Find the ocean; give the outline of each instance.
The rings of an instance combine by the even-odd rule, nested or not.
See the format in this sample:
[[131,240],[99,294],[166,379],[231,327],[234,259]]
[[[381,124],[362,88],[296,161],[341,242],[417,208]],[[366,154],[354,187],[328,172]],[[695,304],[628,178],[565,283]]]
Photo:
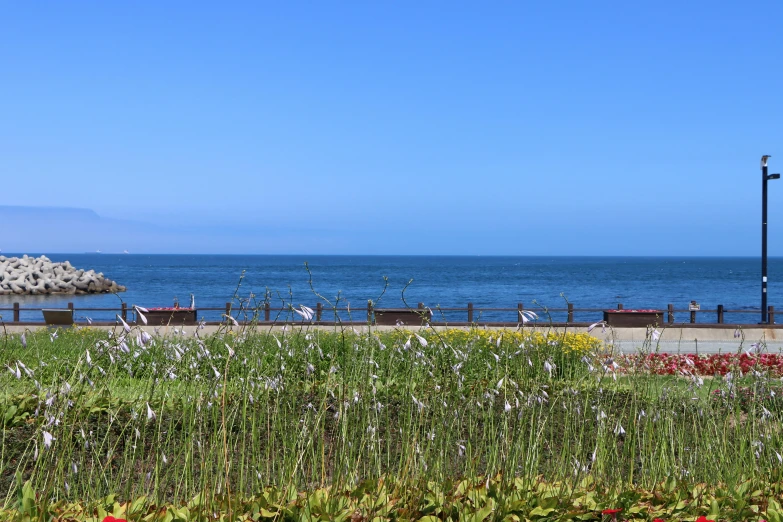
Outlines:
[[[727,314],[727,322],[758,322],[758,314],[749,312],[760,307],[760,262],[759,258],[721,257],[557,257],[447,256],[192,255],[75,254],[46,254],[53,261],[70,261],[76,268],[93,269],[127,287],[127,291],[118,295],[50,296],[0,296],[0,308],[8,308],[16,301],[23,307],[58,308],[74,302],[76,319],[111,320],[115,314],[85,309],[110,307],[119,309],[121,301],[146,307],[171,307],[176,297],[185,307],[194,293],[197,307],[224,308],[227,302],[250,299],[260,304],[268,294],[273,308],[284,303],[314,307],[321,300],[314,291],[333,303],[364,309],[369,299],[377,302],[377,307],[404,307],[403,299],[413,308],[420,302],[431,308],[465,308],[470,301],[477,310],[483,308],[516,308],[520,302],[528,309],[566,308],[566,300],[578,308],[616,308],[619,302],[626,308],[665,308],[670,302],[678,309],[685,309],[693,299],[704,309],[715,309],[718,303],[731,310],[749,310],[743,315]],[[783,258],[769,258],[769,305],[783,304]],[[480,314],[483,320],[516,321],[516,312],[487,311]],[[600,312],[576,312],[576,321],[599,321]],[[445,312],[449,321],[465,321],[467,312]],[[41,320],[40,311],[23,312],[21,320]],[[218,320],[220,311],[199,313],[208,320]],[[565,320],[565,313],[552,313],[552,320]],[[4,321],[11,320],[11,311],[0,311]],[[714,322],[713,314],[702,318],[698,322]],[[676,320],[687,320],[682,313]]]

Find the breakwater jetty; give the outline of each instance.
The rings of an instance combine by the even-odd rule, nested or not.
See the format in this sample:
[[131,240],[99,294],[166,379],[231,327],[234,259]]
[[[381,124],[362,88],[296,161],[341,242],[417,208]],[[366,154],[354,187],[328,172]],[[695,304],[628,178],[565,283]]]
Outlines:
[[25,255],[21,257],[10,257],[0,256],[0,295],[11,295],[80,294],[124,292],[126,288],[107,278],[101,273],[97,273],[93,270],[78,269],[72,266],[69,261],[61,262],[53,262],[45,256],[36,258]]

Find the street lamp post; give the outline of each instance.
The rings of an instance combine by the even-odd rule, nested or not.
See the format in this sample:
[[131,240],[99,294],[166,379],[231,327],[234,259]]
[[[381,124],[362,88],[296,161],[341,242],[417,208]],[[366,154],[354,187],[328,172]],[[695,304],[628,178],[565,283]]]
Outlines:
[[767,182],[771,179],[779,179],[781,174],[768,174],[767,165],[767,161],[771,156],[767,155],[763,155],[761,159],[762,181],[762,240],[761,263],[762,279],[761,302],[761,324],[768,324],[767,309]]

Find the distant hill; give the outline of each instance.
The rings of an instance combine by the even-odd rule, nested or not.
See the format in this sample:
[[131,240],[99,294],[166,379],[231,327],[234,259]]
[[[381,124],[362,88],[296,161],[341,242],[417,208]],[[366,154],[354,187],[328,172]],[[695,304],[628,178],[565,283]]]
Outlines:
[[5,219],[46,220],[58,220],[62,219],[84,221],[98,221],[102,218],[92,209],[64,207],[42,207],[20,206],[4,206],[0,205],[0,218]]
[[0,249],[6,252],[91,252],[98,250],[115,250],[120,252],[128,247],[122,245],[122,241],[116,241],[121,235],[122,228],[116,221],[103,218],[93,210],[84,208],[60,207],[0,206]]

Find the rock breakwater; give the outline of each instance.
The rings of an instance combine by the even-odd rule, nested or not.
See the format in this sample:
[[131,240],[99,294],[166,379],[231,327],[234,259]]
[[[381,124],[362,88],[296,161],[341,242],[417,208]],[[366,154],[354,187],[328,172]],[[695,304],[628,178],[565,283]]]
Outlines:
[[76,269],[68,261],[56,263],[43,256],[36,258],[25,255],[21,258],[0,256],[0,295],[18,294],[23,295],[60,294],[82,294],[124,292],[126,288],[107,278],[101,273],[97,273],[93,270]]

